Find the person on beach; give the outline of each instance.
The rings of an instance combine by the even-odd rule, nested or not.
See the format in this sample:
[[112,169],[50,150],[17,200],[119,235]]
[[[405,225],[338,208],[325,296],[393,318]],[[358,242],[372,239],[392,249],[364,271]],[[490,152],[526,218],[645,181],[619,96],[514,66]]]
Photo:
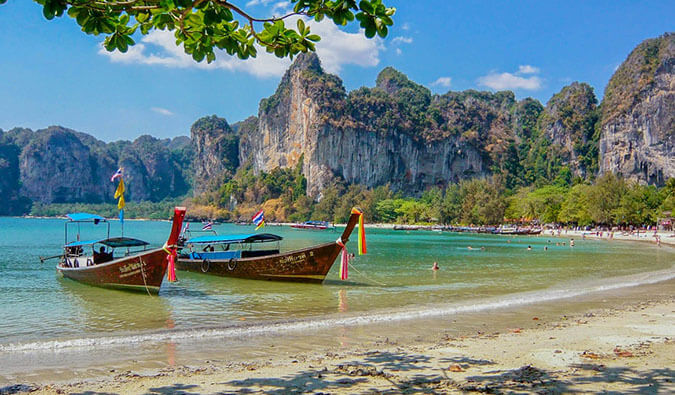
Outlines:
[[432,271],[436,271],[439,270],[438,262],[434,261],[431,269]]
[[570,239],[570,247],[574,247],[574,239]]

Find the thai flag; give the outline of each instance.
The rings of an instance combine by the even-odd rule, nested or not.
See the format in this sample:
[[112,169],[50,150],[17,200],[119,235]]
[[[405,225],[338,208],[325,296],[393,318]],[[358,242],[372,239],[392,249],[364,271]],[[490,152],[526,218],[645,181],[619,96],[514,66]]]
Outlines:
[[186,222],[184,226],[182,231],[181,232],[182,235],[186,233],[188,230],[189,232],[189,222]]
[[214,224],[210,221],[206,223],[202,228],[202,230],[212,230],[212,225]]
[[110,180],[111,180],[112,183],[116,178],[121,177],[122,177],[122,168],[119,168],[112,176]]
[[256,225],[256,230],[260,228],[265,226],[264,213],[265,212],[261,209],[260,211],[255,214],[252,218],[252,222]]

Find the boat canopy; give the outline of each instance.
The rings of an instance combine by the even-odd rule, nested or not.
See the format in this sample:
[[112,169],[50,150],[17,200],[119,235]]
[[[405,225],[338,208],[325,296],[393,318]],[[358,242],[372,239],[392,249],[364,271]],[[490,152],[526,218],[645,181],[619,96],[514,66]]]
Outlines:
[[79,246],[92,245],[96,243],[98,243],[106,239],[96,239],[94,240],[89,240],[77,241],[66,244],[64,247],[75,247]]
[[127,247],[132,247],[145,246],[149,244],[148,242],[139,239],[124,237],[115,237],[99,241],[98,243],[103,244],[112,248]]
[[125,237],[114,237],[116,238],[100,239],[80,241],[76,241],[65,245],[64,247],[73,247],[90,245],[97,244],[102,244],[112,248],[129,247],[133,247],[144,246],[150,244],[142,240]]
[[304,222],[304,224],[313,225],[329,225],[330,223],[326,221],[311,220],[309,221]]
[[250,243],[255,243],[277,241],[282,240],[282,237],[268,233],[263,233],[259,234],[250,234],[228,235],[206,235],[193,238],[186,241],[186,244],[227,244]]
[[71,221],[78,222],[93,222],[97,223],[102,221],[106,221],[107,220],[103,217],[95,214],[86,213],[83,212],[79,213],[71,213],[66,215]]

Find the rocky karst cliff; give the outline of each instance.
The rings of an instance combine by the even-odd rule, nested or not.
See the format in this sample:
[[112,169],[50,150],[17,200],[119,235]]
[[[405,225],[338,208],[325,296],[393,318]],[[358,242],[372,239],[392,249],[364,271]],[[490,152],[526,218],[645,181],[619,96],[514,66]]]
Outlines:
[[190,141],[174,142],[168,139],[160,140],[150,136],[141,136],[133,142],[121,141],[106,144],[89,135],[58,126],[53,126],[46,129],[35,131],[19,128],[3,133],[0,137],[0,164],[3,168],[1,190],[7,192],[8,200],[16,202],[9,213],[22,214],[30,205],[30,201],[48,203],[85,202],[89,203],[112,202],[115,186],[108,180],[118,167],[125,167],[126,196],[128,200],[149,200],[156,201],[185,194],[190,188],[185,164],[191,162],[189,151]]
[[601,136],[599,145],[600,155],[600,173],[610,172],[645,183],[662,185],[668,177],[675,177],[675,34],[670,33],[658,38],[646,40],[633,50],[626,60],[617,70],[608,83],[602,105]]
[[196,159],[193,166],[194,176],[194,193],[199,194],[210,189],[216,188],[233,175],[239,165],[239,138],[229,125],[226,120],[213,115],[209,117],[204,117],[195,122],[191,128],[191,138]]
[[594,174],[597,170],[597,138],[595,138],[595,126],[598,119],[597,101],[592,87],[584,83],[575,82],[563,88],[549,100],[544,111],[539,119],[539,128],[543,132],[541,137],[547,140],[553,155],[571,169],[573,175],[585,178],[587,174]]
[[374,88],[362,88],[347,95],[339,78],[323,72],[316,54],[299,56],[284,76],[275,94],[261,102],[257,126],[242,136],[241,161],[250,161],[256,170],[270,170],[274,168],[295,166],[301,157],[310,195],[316,195],[338,175],[349,183],[358,183],[371,187],[388,183],[395,189],[416,194],[431,185],[438,185],[487,174],[490,166],[498,160],[506,144],[513,139],[509,109],[516,102],[511,92],[492,93],[471,91],[432,96],[428,89],[416,84],[392,68],[382,70]]

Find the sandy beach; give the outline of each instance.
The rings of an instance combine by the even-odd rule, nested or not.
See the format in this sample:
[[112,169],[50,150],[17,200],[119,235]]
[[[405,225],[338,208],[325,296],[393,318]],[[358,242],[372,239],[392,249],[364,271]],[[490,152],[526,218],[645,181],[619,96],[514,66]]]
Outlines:
[[0,393],[105,393],[128,394],[181,393],[185,394],[236,393],[438,393],[482,392],[487,393],[567,393],[571,392],[674,393],[675,386],[675,280],[598,295],[581,300],[568,300],[522,307],[513,311],[441,318],[430,322],[412,322],[391,323],[386,327],[364,328],[376,332],[367,340],[313,347],[312,351],[288,351],[242,360],[229,359],[227,355],[193,364],[169,366],[152,371],[110,369],[108,377],[87,378],[68,382],[18,383],[0,389]]

